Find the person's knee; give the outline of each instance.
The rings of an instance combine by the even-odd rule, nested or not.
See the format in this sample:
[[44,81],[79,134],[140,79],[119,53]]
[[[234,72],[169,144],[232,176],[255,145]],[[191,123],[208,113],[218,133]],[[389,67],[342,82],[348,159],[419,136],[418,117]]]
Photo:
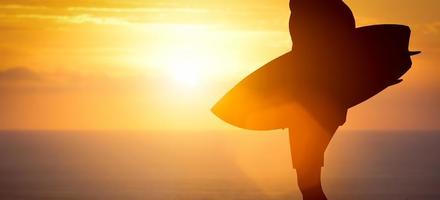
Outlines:
[[312,188],[312,184],[307,180],[302,179],[304,180],[302,180],[298,178],[298,186],[301,192],[303,193],[310,190]]
[[305,190],[317,187],[320,187],[321,183],[321,166],[315,165],[308,165],[304,166],[297,166],[297,174],[298,186],[299,186],[301,190]]
[[299,188],[302,192],[314,190],[312,189],[317,188],[321,187],[321,183],[320,182],[308,177],[300,177],[302,178],[298,178],[298,186]]

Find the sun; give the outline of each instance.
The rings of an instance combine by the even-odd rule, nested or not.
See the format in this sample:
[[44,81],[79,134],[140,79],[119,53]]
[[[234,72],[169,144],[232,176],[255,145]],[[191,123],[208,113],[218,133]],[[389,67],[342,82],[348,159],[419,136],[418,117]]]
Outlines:
[[170,69],[170,74],[172,77],[173,81],[180,86],[191,87],[191,88],[199,86],[200,84],[201,79],[200,70],[198,69],[196,60],[189,59],[185,58],[182,58],[173,65]]
[[207,60],[204,54],[197,52],[191,49],[182,48],[178,50],[171,52],[167,57],[167,62],[166,66],[168,75],[173,82],[179,87],[192,88],[199,87],[202,83],[203,79],[206,69],[209,65],[209,60]]

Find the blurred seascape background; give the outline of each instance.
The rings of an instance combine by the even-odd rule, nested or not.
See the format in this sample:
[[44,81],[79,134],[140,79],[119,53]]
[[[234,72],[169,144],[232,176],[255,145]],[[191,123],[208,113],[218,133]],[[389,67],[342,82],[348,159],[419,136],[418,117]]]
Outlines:
[[[118,199],[131,200],[143,199],[162,200],[205,200],[229,199],[238,200],[277,200],[300,199],[300,194],[296,184],[296,175],[291,167],[287,131],[260,132],[234,131],[153,132],[105,131],[100,132],[74,131],[67,132],[45,131],[2,131],[0,135],[0,198],[6,200],[62,199],[81,200],[114,200]],[[323,174],[323,183],[330,199],[346,200],[351,199],[364,200],[429,200],[440,199],[440,131],[338,131],[326,152],[326,164]]]
[[[247,75],[292,48],[288,27],[290,14],[289,0],[256,1],[252,0],[230,0],[218,1],[196,0],[0,0],[0,112],[0,181],[0,200],[292,200],[301,198],[291,164],[287,130],[267,132],[239,131],[216,118],[210,111],[213,104],[233,86]],[[406,24],[412,28],[411,49],[424,52],[413,59],[414,66],[404,78],[403,83],[391,88],[350,111],[347,122],[335,136],[326,152],[326,162],[323,174],[324,188],[331,200],[440,200],[440,132],[440,124],[440,0],[368,0],[345,0],[352,10],[359,26],[378,24]],[[63,130],[113,130],[109,131],[67,131]]]

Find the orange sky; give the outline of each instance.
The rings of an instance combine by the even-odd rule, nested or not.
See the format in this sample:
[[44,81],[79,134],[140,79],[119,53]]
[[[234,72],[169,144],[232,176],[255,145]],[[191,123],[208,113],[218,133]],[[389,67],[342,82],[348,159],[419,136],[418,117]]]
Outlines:
[[[289,17],[288,0],[255,1],[247,0],[240,1],[230,0],[219,1],[191,0],[99,0],[93,2],[84,0],[1,0],[0,5],[0,73],[0,129],[203,129],[229,129],[233,128],[213,116],[209,111],[212,104],[237,82],[263,64],[289,50],[291,44],[287,26]],[[405,81],[350,111],[345,129],[440,129],[440,107],[440,36],[440,2],[436,0],[369,0],[347,0],[357,19],[358,26],[380,23],[398,23],[410,25],[413,29],[412,48],[424,53],[414,59],[414,68],[404,77]]]

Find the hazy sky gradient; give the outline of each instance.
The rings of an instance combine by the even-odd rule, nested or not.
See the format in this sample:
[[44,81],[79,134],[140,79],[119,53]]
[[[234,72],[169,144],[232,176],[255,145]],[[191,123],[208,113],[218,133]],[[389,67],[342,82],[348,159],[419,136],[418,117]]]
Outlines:
[[[237,82],[263,64],[289,50],[291,44],[288,29],[288,19],[289,15],[288,0],[257,1],[245,0],[241,1],[171,0],[154,1],[150,0],[102,0],[98,1],[72,0],[2,0],[0,4],[0,97],[0,129],[218,129],[233,128],[211,115],[209,110],[212,104]],[[414,68],[404,77],[405,81],[350,111],[345,129],[440,129],[440,109],[440,15],[438,11],[440,2],[436,0],[369,0],[347,0],[357,19],[358,26],[380,23],[398,23],[410,25],[413,30],[412,49],[424,51],[422,55],[414,58]]]

